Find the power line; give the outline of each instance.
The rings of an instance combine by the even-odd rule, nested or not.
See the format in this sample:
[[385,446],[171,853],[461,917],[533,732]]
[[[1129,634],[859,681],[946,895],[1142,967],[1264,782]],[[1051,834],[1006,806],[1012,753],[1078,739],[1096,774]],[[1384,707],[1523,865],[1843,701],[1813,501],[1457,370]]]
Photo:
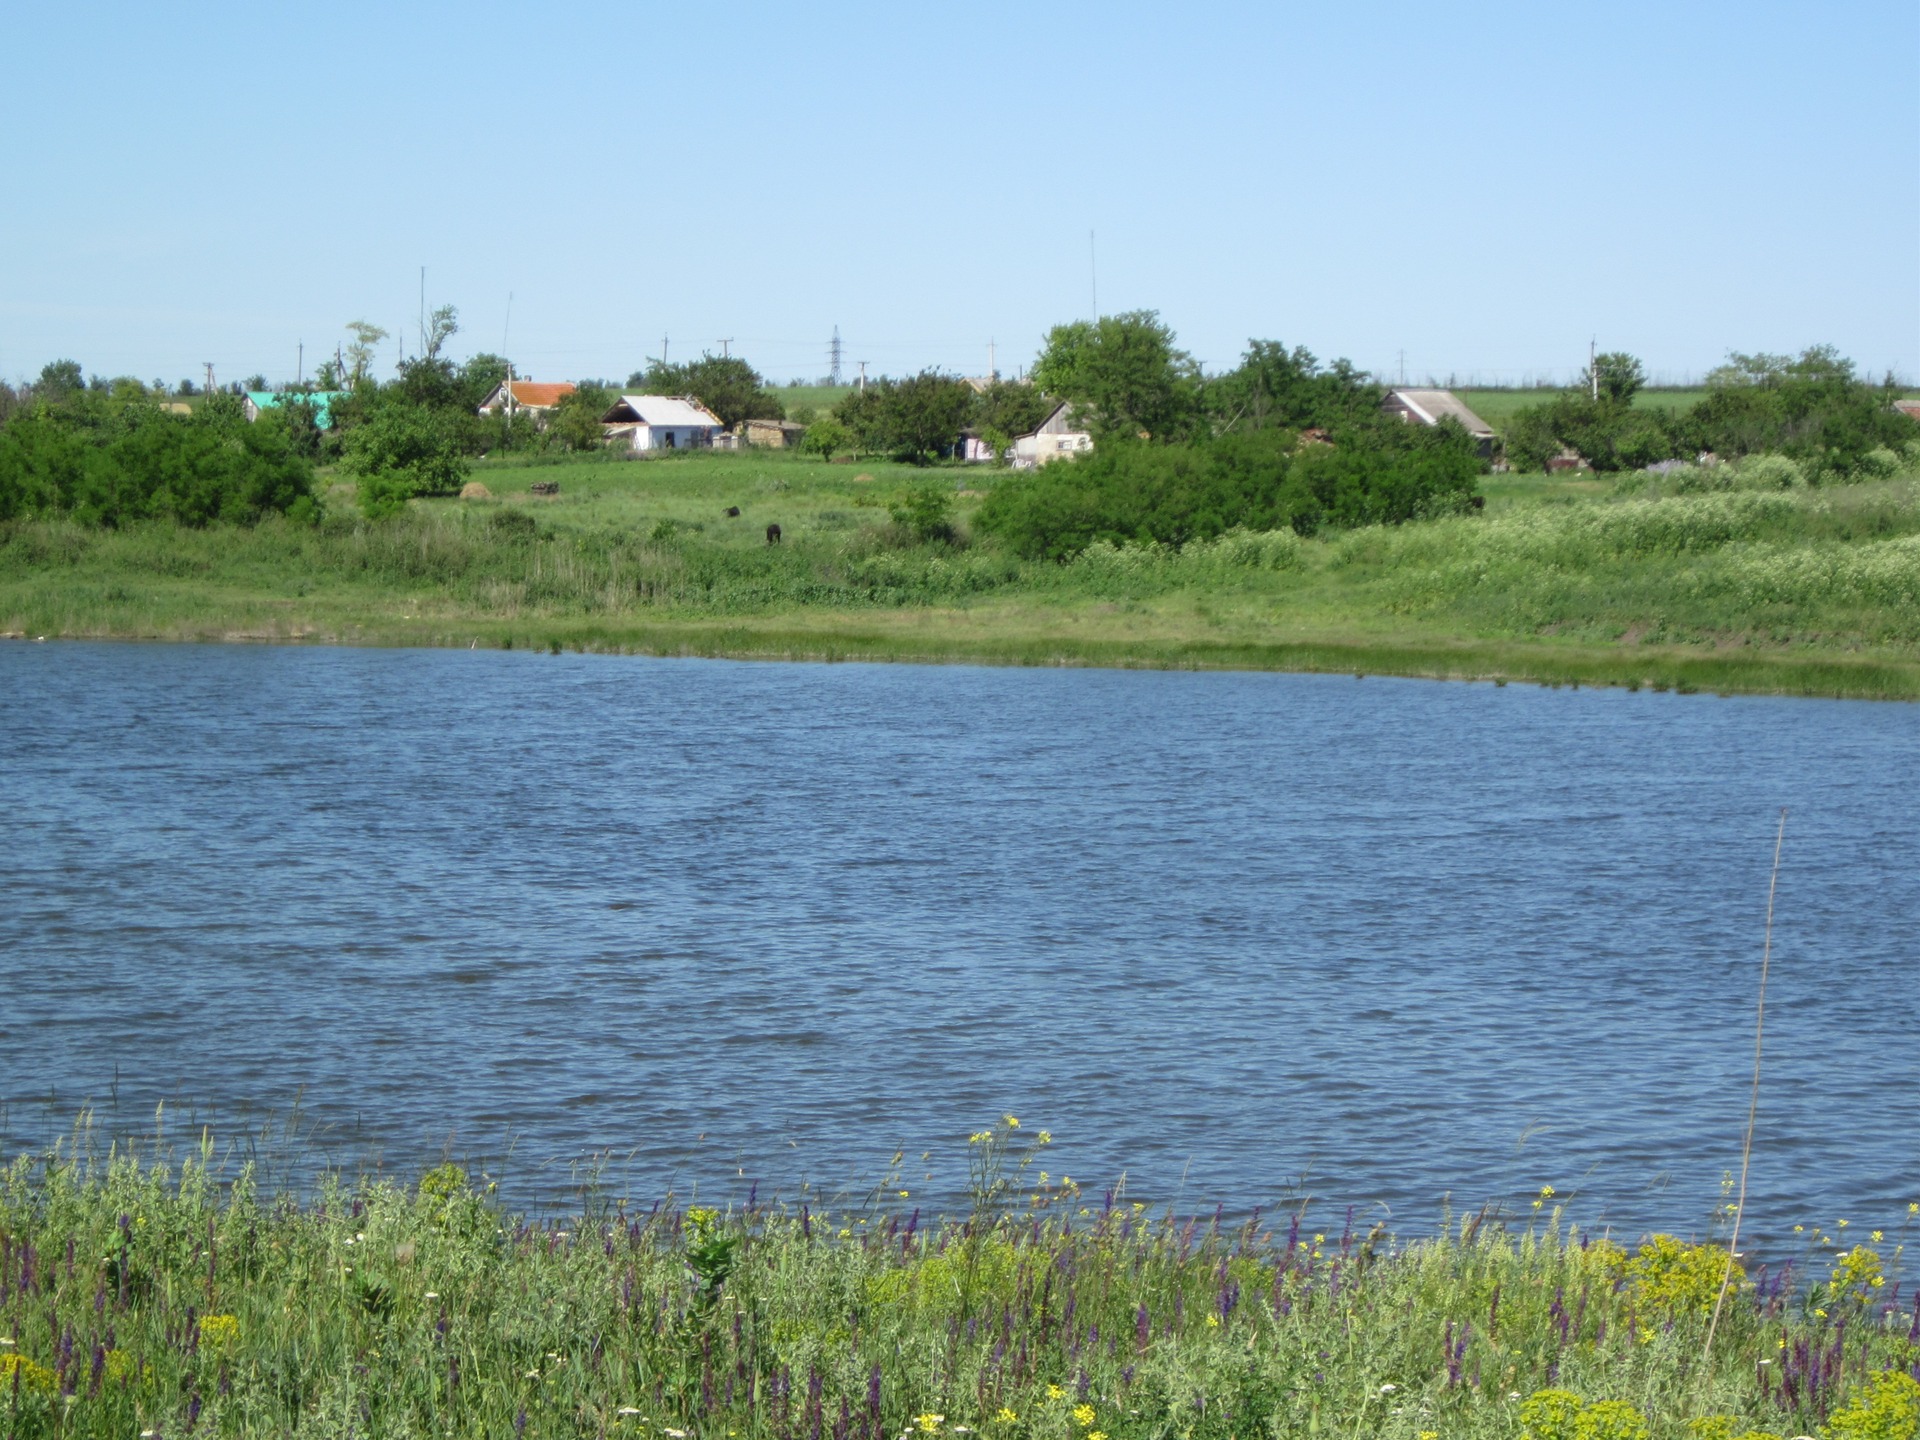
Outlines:
[[836,386],[841,385],[842,347],[840,334],[836,323],[834,328],[829,350],[829,371],[828,376],[829,384]]

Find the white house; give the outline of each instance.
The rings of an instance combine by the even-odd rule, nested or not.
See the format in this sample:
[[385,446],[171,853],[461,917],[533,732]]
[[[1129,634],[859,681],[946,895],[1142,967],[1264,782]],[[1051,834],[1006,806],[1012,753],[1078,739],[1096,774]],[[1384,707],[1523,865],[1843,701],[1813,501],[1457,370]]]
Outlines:
[[1454,419],[1472,437],[1483,456],[1491,453],[1496,438],[1494,430],[1450,391],[1436,388],[1402,389],[1389,390],[1382,407],[1385,413],[1398,416],[1405,422],[1433,426],[1445,418]]
[[1014,439],[1012,465],[1014,469],[1031,469],[1054,460],[1091,451],[1093,447],[1091,434],[1077,426],[1068,404],[1063,402],[1055,407],[1035,431]]
[[694,398],[623,394],[601,419],[609,441],[624,440],[636,452],[685,449],[709,448],[724,429],[721,420]]

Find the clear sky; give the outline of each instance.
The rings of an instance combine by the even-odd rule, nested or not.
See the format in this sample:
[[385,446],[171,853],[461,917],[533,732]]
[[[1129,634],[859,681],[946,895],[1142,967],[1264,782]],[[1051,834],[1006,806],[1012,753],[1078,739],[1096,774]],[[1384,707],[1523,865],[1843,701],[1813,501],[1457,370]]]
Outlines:
[[410,3],[185,7],[108,3],[10,6],[0,38],[0,377],[30,376],[57,357],[106,375],[292,379],[302,340],[309,368],[355,318],[414,334],[423,264],[429,303],[459,306],[458,354],[504,347],[535,378],[623,377],[670,341],[672,359],[731,344],[776,380],[821,375],[833,327],[874,372],[985,371],[991,341],[1003,371],[1026,364],[1053,323],[1101,310],[1157,308],[1210,369],[1232,365],[1249,336],[1300,344],[1386,374],[1516,380],[1577,370],[1591,335],[1669,378],[1704,372],[1729,350],[1790,350],[1830,341],[1867,368],[1920,376],[1920,5],[1913,0],[1615,0],[1611,3],[1056,3],[574,4]]

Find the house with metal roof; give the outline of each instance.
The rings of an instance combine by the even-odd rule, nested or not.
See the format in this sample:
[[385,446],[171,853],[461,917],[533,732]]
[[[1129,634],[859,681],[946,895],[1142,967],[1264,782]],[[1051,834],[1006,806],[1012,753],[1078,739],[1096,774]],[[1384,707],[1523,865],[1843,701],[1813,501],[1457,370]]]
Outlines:
[[313,407],[316,426],[322,430],[331,429],[330,402],[346,398],[350,391],[287,392],[249,391],[244,395],[243,412],[249,422],[256,422],[264,412],[280,408],[283,403],[304,403]]
[[[1068,458],[1091,451],[1093,444],[1092,435],[1067,402],[1058,403],[1035,431],[1013,438],[1011,466],[1015,469],[1032,469],[1058,459]],[[967,458],[975,458],[970,450]],[[988,453],[984,458],[994,458]]]
[[1406,422],[1432,426],[1451,418],[1472,436],[1482,456],[1491,454],[1496,437],[1495,431],[1449,390],[1434,388],[1398,388],[1389,391],[1382,406],[1384,413],[1397,416]]
[[721,420],[692,396],[622,395],[601,418],[609,442],[624,443],[638,452],[712,447],[715,437],[725,430]]
[[528,380],[504,381],[491,392],[478,408],[479,415],[491,416],[508,407],[509,403],[515,412],[528,412],[538,417],[544,416],[577,388],[575,384],[568,382],[535,382]]

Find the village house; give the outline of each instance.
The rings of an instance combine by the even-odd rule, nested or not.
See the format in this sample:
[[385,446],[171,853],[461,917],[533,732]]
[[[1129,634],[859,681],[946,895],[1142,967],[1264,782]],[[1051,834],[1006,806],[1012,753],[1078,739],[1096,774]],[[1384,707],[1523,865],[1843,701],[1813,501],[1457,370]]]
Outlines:
[[1091,451],[1093,444],[1091,434],[1078,426],[1067,403],[1061,402],[1034,431],[1017,437],[1013,441],[1011,465],[1016,469],[1032,469],[1054,460]]
[[725,431],[720,420],[695,398],[646,395],[623,395],[601,418],[608,441],[623,442],[636,452],[712,448],[715,438]]
[[280,408],[285,402],[302,402],[313,407],[316,426],[321,430],[331,429],[330,403],[335,400],[347,398],[348,391],[324,391],[283,393],[266,391],[249,391],[244,394],[243,412],[247,422],[256,422],[264,412]]
[[491,417],[511,405],[514,413],[527,413],[542,422],[562,399],[576,390],[576,385],[569,382],[536,382],[529,380],[504,381],[491,392],[478,408],[477,414]]
[[1479,454],[1485,458],[1492,454],[1496,438],[1494,430],[1448,390],[1435,388],[1398,388],[1389,391],[1381,407],[1386,414],[1399,416],[1405,422],[1433,426],[1445,418],[1453,419],[1474,439]]

